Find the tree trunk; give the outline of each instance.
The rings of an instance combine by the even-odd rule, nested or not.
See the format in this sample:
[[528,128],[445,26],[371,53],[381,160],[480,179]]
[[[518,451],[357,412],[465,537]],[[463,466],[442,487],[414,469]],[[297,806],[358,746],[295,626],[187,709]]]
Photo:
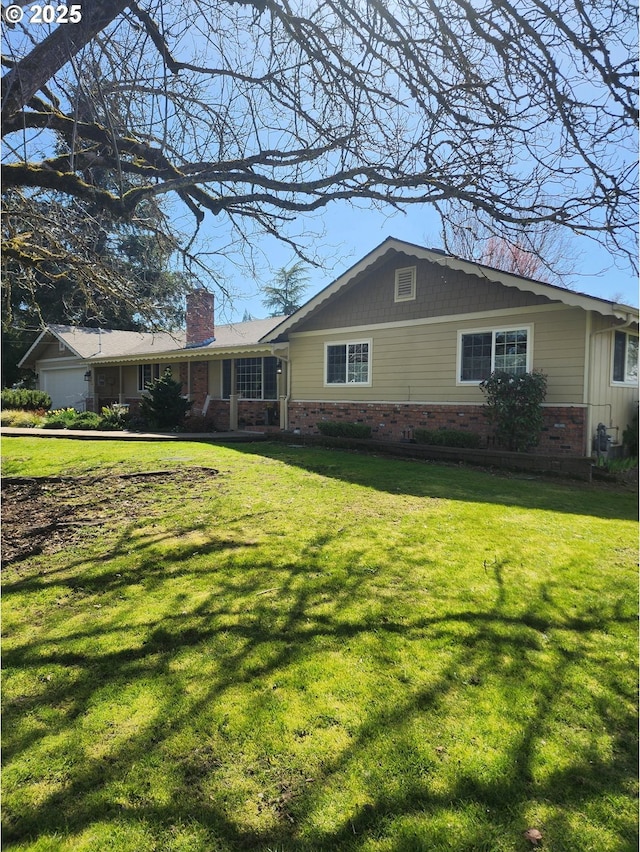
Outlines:
[[49,82],[54,75],[83,47],[118,16],[128,4],[128,0],[94,0],[83,4],[81,21],[76,24],[66,24],[60,25],[7,73],[2,77],[2,124],[10,119],[29,102],[32,97]]

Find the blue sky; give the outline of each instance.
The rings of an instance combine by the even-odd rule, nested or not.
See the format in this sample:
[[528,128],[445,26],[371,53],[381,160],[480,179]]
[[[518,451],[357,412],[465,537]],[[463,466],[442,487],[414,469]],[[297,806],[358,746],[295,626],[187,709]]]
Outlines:
[[[314,232],[324,230],[317,242],[319,255],[325,259],[326,269],[309,269],[309,285],[306,296],[310,298],[382,242],[386,237],[391,236],[429,247],[441,247],[439,216],[431,207],[409,206],[405,214],[391,210],[386,213],[341,201],[329,207],[320,216],[308,220],[309,229]],[[634,306],[638,306],[638,279],[630,269],[624,267],[622,260],[615,258],[604,248],[587,237],[570,236],[575,251],[576,267],[572,281],[573,289],[608,300],[615,300]],[[265,317],[268,313],[257,290],[257,284],[228,269],[229,282],[237,293],[233,306],[227,309],[223,307],[219,321],[240,321],[246,309],[255,318]],[[292,265],[296,259],[290,247],[282,244],[274,238],[265,238],[259,246],[274,270]],[[299,219],[297,223],[299,231],[304,231],[305,219]],[[264,280],[269,284],[271,272],[263,270]]]

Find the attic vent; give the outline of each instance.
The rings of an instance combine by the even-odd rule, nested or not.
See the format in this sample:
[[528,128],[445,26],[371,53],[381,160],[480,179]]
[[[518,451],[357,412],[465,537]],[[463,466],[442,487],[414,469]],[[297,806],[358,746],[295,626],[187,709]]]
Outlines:
[[395,293],[394,300],[395,302],[415,300],[416,296],[416,266],[398,269],[395,271]]

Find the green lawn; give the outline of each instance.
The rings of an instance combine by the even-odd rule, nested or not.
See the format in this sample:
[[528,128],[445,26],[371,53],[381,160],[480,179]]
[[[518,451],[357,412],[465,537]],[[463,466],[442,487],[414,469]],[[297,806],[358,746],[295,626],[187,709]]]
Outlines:
[[[4,704],[3,849],[48,850],[327,852],[525,851],[525,829],[540,829],[545,852],[637,852],[637,495],[627,490],[498,475],[457,467],[268,443],[238,446],[15,439],[2,442],[5,476],[87,475],[82,489],[50,483],[44,493],[103,525],[76,527],[62,548],[53,537],[43,553],[13,559],[4,569],[3,616]],[[118,479],[114,473],[175,468],[176,478]]]

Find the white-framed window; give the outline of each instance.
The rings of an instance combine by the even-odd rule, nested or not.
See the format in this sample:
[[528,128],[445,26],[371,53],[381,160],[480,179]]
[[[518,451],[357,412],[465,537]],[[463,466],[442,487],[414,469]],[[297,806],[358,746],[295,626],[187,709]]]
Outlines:
[[394,301],[397,302],[415,300],[416,296],[416,266],[411,267],[396,269],[395,274]]
[[[276,400],[278,395],[277,390],[277,360],[274,356],[262,357],[240,358],[235,359],[236,386],[235,391],[241,399]],[[231,359],[224,359],[222,367],[222,397],[229,400],[231,392]]]
[[637,335],[632,334],[622,331],[615,331],[614,336],[612,373],[612,382],[616,384],[625,384],[636,385],[638,382],[638,347],[639,339]]
[[530,326],[523,326],[518,328],[470,330],[458,332],[458,362],[457,379],[458,383],[477,383],[487,378],[495,371],[502,371],[518,375],[529,372],[532,358],[532,330]]
[[371,339],[349,342],[331,342],[325,343],[325,385],[348,384],[371,385]]
[[147,389],[148,385],[154,380],[160,378],[161,372],[161,365],[157,364],[142,364],[138,366],[138,391],[141,392]]

